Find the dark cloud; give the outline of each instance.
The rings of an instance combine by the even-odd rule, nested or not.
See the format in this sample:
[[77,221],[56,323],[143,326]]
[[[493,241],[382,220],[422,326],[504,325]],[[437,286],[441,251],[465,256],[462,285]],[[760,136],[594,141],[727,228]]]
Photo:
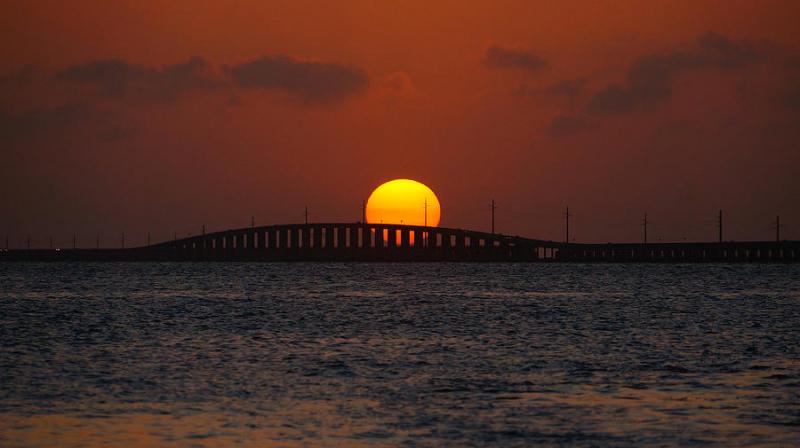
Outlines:
[[674,78],[685,71],[710,68],[728,70],[739,69],[759,61],[764,57],[763,53],[747,42],[735,41],[715,33],[708,33],[698,39],[692,49],[688,50],[643,56],[636,60],[629,70],[626,85],[610,85],[596,94],[591,100],[588,106],[589,112],[600,114],[617,114],[631,112],[649,107],[669,97]]
[[553,136],[562,136],[573,135],[586,128],[587,124],[586,120],[581,117],[559,115],[552,120],[548,128],[548,132]]
[[38,67],[31,65],[26,65],[19,69],[10,73],[4,74],[0,74],[0,89],[18,88],[23,87],[31,83],[36,77],[41,75],[41,71]]
[[92,115],[93,111],[91,107],[85,103],[79,102],[72,102],[57,107],[36,109],[18,113],[14,113],[0,110],[0,141],[14,140],[20,138],[41,136],[48,137],[53,133],[69,128],[86,121]]
[[359,69],[333,63],[328,63],[301,61],[285,56],[264,57],[226,69],[236,85],[245,88],[256,88],[285,91],[298,96],[306,102],[329,102],[338,101],[362,92],[366,89],[369,83],[369,79],[365,72]]
[[583,78],[570,80],[563,80],[550,85],[545,89],[546,93],[571,97],[579,96],[584,92],[587,84],[587,80]]
[[299,96],[307,102],[327,102],[339,100],[365,90],[370,80],[362,70],[332,63],[306,62],[283,56],[262,58],[231,67],[226,67],[224,71],[227,76],[215,76],[213,68],[204,60],[196,57],[184,62],[155,68],[138,65],[119,59],[99,60],[69,67],[57,73],[57,79],[75,85],[87,86],[96,90],[100,95],[111,98],[151,101],[173,101],[190,91],[208,90],[224,86],[283,90]]
[[337,100],[365,89],[369,80],[363,72],[339,65],[297,61],[284,57],[260,59],[228,69],[230,76],[226,77],[201,58],[192,58],[187,61],[155,68],[133,64],[121,59],[104,59],[71,66],[55,73],[42,71],[35,67],[29,66],[8,74],[0,74],[0,140],[5,141],[55,134],[89,124],[94,127],[99,138],[115,140],[128,138],[138,133],[138,128],[127,123],[120,113],[123,109],[102,104],[97,100],[112,100],[116,102],[141,102],[156,104],[176,101],[190,92],[227,88],[231,99],[228,104],[233,105],[240,103],[233,86],[282,89],[298,95],[308,101],[328,101]]
[[488,48],[484,57],[484,63],[487,68],[494,69],[521,69],[533,71],[541,70],[547,66],[547,62],[539,56],[531,52],[519,49],[505,48],[496,45]]
[[209,64],[201,58],[194,57],[185,62],[165,66],[161,68],[150,68],[129,63],[120,59],[111,59],[94,61],[66,68],[57,74],[57,78],[63,81],[89,86],[97,89],[100,94],[110,97],[121,98],[121,97],[151,101],[172,101],[190,90],[207,89],[219,86],[220,82],[211,76]]
[[800,111],[800,81],[797,81],[792,85],[784,90],[779,98],[779,101],[783,106]]

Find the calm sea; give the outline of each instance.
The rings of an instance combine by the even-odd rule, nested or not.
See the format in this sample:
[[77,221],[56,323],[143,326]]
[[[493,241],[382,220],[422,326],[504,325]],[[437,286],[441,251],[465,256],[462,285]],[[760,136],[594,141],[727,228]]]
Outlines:
[[754,265],[374,264],[0,264],[0,446],[409,446],[583,446],[746,445],[797,446],[800,442],[800,266]]

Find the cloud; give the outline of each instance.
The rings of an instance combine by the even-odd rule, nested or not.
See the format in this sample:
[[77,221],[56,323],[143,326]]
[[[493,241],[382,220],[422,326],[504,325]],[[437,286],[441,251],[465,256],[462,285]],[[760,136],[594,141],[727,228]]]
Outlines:
[[484,64],[487,68],[494,69],[520,69],[532,71],[537,71],[546,67],[547,63],[543,58],[529,51],[498,46],[495,45],[488,48],[484,57]]
[[54,132],[63,130],[84,122],[92,115],[93,111],[90,106],[82,102],[71,102],[56,107],[35,109],[19,113],[13,113],[0,110],[0,140],[12,140],[25,137],[48,136]]
[[337,64],[299,61],[285,56],[265,57],[224,69],[229,79],[214,76],[211,66],[201,58],[196,57],[180,63],[154,68],[132,64],[120,59],[99,60],[69,67],[57,73],[57,78],[65,82],[93,87],[102,95],[113,98],[133,98],[160,101],[172,101],[191,90],[206,90],[228,85],[235,85],[241,87],[283,90],[300,96],[309,102],[322,102],[338,100],[364,90],[368,83],[368,77],[363,71]]
[[800,111],[800,80],[784,90],[779,98],[779,101],[783,106]]
[[581,117],[559,115],[552,120],[548,128],[548,132],[553,136],[564,136],[573,135],[586,128],[587,124],[586,120]]
[[584,78],[578,78],[580,79],[568,80],[563,80],[550,85],[545,89],[546,93],[571,97],[579,96],[584,92],[588,81]]
[[[229,96],[228,106],[240,104],[236,86],[251,88],[281,89],[297,95],[309,102],[335,101],[364,90],[368,83],[368,77],[362,71],[335,64],[299,61],[285,57],[263,58],[223,70],[218,69],[198,56],[182,62],[156,67],[139,65],[117,58],[96,60],[70,66],[55,72],[46,72],[30,65],[9,73],[0,73],[0,140],[5,141],[56,134],[85,126],[93,126],[99,138],[110,140],[126,139],[138,133],[138,128],[128,123],[122,113],[130,103],[160,104],[176,102],[191,92],[202,91],[220,91]],[[410,88],[410,78],[397,75],[388,80],[394,90]]]
[[245,88],[256,88],[272,90],[281,90],[300,97],[304,101],[314,103],[335,102],[365,91],[369,83],[369,79],[365,72],[359,69],[338,64],[304,61],[284,56],[266,56],[255,60],[231,67],[226,70],[237,86]]
[[151,101],[173,101],[188,91],[215,88],[222,83],[211,75],[209,64],[201,58],[195,57],[185,62],[153,68],[132,64],[120,59],[110,59],[94,61],[69,67],[57,73],[57,79],[70,83],[88,86],[96,89],[101,95],[116,98],[127,98]]
[[715,33],[708,33],[699,38],[689,51],[678,51],[644,56],[637,59],[628,71],[626,85],[613,84],[598,92],[588,103],[588,112],[598,114],[618,114],[627,113],[650,107],[670,97],[672,84],[676,76],[687,71],[711,68],[726,70],[740,69],[760,61],[765,55],[749,43],[741,41],[735,41]]

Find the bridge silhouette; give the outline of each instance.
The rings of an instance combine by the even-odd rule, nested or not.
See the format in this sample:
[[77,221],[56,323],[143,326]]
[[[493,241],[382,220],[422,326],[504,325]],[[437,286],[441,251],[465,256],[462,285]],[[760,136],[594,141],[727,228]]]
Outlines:
[[192,236],[140,247],[112,249],[19,249],[0,251],[0,261],[342,261],[365,262],[439,261],[510,262],[800,262],[800,241],[775,241],[692,243],[619,243],[595,244],[558,242],[462,229],[389,224],[337,223],[313,223],[254,226]]

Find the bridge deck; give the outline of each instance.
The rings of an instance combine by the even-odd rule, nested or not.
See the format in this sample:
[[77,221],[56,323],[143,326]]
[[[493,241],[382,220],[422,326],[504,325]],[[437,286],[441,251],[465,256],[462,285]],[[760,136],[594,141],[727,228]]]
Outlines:
[[0,261],[508,261],[531,262],[559,261],[570,262],[800,262],[800,241],[762,242],[680,243],[633,244],[629,243],[589,244],[571,244],[461,229],[383,224],[339,223],[274,225],[236,229],[194,236],[147,246],[124,249],[75,249],[49,250],[41,249],[0,251]]

